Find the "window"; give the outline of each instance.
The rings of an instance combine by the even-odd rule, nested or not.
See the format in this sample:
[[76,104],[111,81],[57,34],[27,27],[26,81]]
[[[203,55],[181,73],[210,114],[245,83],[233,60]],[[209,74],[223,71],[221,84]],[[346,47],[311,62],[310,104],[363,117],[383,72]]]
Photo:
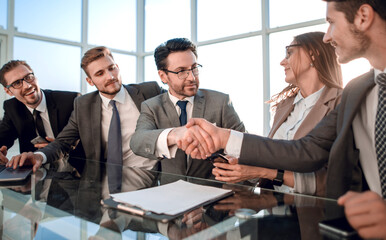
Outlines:
[[191,34],[190,21],[190,0],[146,0],[145,11],[145,51],[153,51],[158,45],[167,40],[172,38],[183,37],[190,38]]
[[326,9],[326,2],[322,1],[298,0],[285,1],[281,0],[269,0],[269,5],[270,13],[269,11],[270,19],[270,28],[288,25],[308,21],[319,19],[325,19]]
[[236,111],[246,127],[248,132],[258,134],[263,134],[263,108],[264,104],[263,95],[263,90],[262,47],[261,36],[244,39],[204,46],[198,48],[198,62],[203,65],[200,74],[200,88],[205,88],[220,91],[229,94]]
[[81,38],[81,1],[75,0],[58,0],[54,1],[50,0],[42,0],[38,1],[15,1],[15,26],[18,32],[22,32],[72,41],[80,42]]
[[88,21],[89,25],[88,32],[88,43],[94,45],[102,45],[113,48],[130,51],[135,51],[136,47],[136,0],[116,0],[112,1],[96,0],[89,0],[89,17]]
[[0,29],[6,29],[7,27],[7,0],[0,0]]
[[80,57],[81,53],[79,47],[70,46],[54,43],[28,39],[16,37],[14,40],[14,59],[25,60],[32,68],[39,82],[39,86],[44,89],[66,90],[80,92]]
[[198,0],[198,16],[197,20],[198,24],[197,31],[198,41],[202,41],[224,37],[261,30],[261,0],[243,0],[239,1],[225,0],[213,0],[209,1],[205,0]]

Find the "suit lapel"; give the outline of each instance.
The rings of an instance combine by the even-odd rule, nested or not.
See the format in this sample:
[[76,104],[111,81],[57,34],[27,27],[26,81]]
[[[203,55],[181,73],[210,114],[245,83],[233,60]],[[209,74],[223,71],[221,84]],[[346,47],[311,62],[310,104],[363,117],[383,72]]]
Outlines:
[[[350,89],[350,93],[348,94],[346,102],[344,106],[345,108],[345,112],[343,122],[343,124],[350,126],[351,126],[353,120],[358,111],[358,109],[362,104],[365,99],[368,92],[375,86],[374,77],[374,70],[372,70],[367,73],[361,76],[362,81],[358,80],[357,85],[359,85],[359,87],[351,87]],[[356,80],[351,80],[354,81]]]
[[298,129],[294,136],[294,139],[298,139],[308,134],[317,124],[323,117],[327,115],[328,112],[332,110],[328,105],[328,102],[336,98],[338,94],[338,89],[336,88],[331,88],[325,87],[321,95],[307,116],[301,124]]
[[132,86],[127,85],[123,85],[128,92],[131,97],[133,100],[139,111],[140,113],[141,111],[141,104],[145,99],[143,95],[143,94],[140,93],[138,89]]
[[170,99],[167,92],[162,95],[162,106],[167,117],[170,122],[171,126],[180,126],[179,116],[178,115],[175,107]]
[[45,90],[42,92],[44,92],[46,99],[46,104],[48,112],[48,114],[52,131],[55,137],[59,134],[58,127],[58,110],[56,106],[56,102],[55,102],[53,97],[52,96],[52,92],[50,91]]
[[292,98],[285,100],[285,102],[281,105],[277,107],[276,112],[274,119],[274,122],[272,126],[271,130],[268,135],[269,138],[273,138],[273,137],[277,130],[288,117],[291,112],[293,111],[294,107],[293,103],[295,98],[296,97],[292,97]]
[[101,155],[103,151],[102,149],[101,138],[101,107],[102,101],[98,93],[94,95],[94,101],[91,102],[90,107],[90,114],[91,134],[92,138],[90,142],[91,143],[93,143],[95,152],[97,157],[97,159],[101,159]]
[[205,98],[203,94],[199,89],[198,91],[194,98],[194,102],[192,116],[194,118],[204,118],[205,102]]

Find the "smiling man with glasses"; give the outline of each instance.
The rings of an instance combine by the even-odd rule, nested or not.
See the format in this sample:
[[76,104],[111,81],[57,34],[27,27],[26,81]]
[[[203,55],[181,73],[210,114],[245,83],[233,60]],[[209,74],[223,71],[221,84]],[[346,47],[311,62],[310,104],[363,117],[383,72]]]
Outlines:
[[201,117],[206,119],[212,123],[225,128],[229,128],[240,131],[245,131],[244,125],[240,120],[227,94],[205,89],[199,89],[199,76],[202,66],[197,61],[197,53],[196,46],[189,40],[185,38],[175,38],[167,41],[156,48],[154,55],[159,75],[163,83],[169,86],[168,92],[155,97],[144,102],[141,107],[141,113],[137,123],[136,131],[131,140],[131,147],[136,154],[149,158],[160,160],[161,171],[191,176],[207,178],[211,177],[213,165],[209,161],[205,162],[190,158],[182,151],[177,149],[177,141],[183,136],[189,133],[184,125],[192,117]]
[[[41,90],[38,84],[38,80],[35,76],[31,67],[25,61],[13,60],[5,64],[0,70],[0,82],[4,87],[6,93],[14,98],[4,101],[4,114],[3,119],[0,125],[0,162],[3,164],[9,161],[6,156],[8,148],[13,146],[15,140],[19,139],[20,152],[34,151],[45,146],[55,138],[61,131],[67,123],[73,109],[73,101],[80,93],[74,92],[47,90]],[[76,150],[82,152],[81,147]]]

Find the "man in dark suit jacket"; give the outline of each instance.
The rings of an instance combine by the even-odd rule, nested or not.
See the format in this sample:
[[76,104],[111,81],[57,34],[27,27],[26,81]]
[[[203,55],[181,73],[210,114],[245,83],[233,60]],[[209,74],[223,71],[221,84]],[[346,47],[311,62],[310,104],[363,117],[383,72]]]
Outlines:
[[[24,61],[16,60],[12,60],[5,64],[0,70],[0,81],[8,95],[15,97],[4,102],[4,115],[3,120],[0,125],[0,144],[1,148],[0,155],[0,159],[3,163],[8,161],[6,157],[7,149],[13,146],[15,140],[19,139],[20,152],[34,151],[45,146],[55,138],[67,123],[73,109],[73,101],[80,94],[75,92],[45,90],[41,90],[38,84],[37,78],[34,76],[32,68]],[[48,141],[36,144],[31,143],[32,139],[36,138],[38,134],[35,125],[34,117],[32,113],[34,109],[41,110],[40,115],[42,119],[46,136],[42,136]]]
[[177,146],[174,141],[183,134],[186,129],[180,121],[182,115],[182,111],[178,104],[180,100],[185,102],[186,108],[186,119],[193,117],[201,117],[206,119],[217,126],[234,129],[238,131],[245,131],[244,125],[240,120],[227,94],[205,89],[199,90],[199,69],[201,65],[197,63],[197,55],[196,46],[189,40],[185,38],[170,39],[156,48],[154,55],[159,75],[163,83],[168,84],[169,88],[168,92],[143,102],[141,110],[141,114],[137,123],[136,131],[133,136],[131,143],[131,147],[136,154],[153,159],[160,159],[161,167],[162,171],[176,174],[207,178],[212,176],[211,171],[213,167],[212,163],[190,158],[182,150],[177,150]]
[[[79,139],[81,140],[85,153],[87,159],[92,161],[87,161],[82,177],[97,181],[102,181],[107,182],[106,175],[100,165],[101,161],[106,161],[108,152],[107,145],[109,127],[113,112],[110,100],[115,100],[120,118],[122,145],[122,150],[123,166],[140,167],[147,169],[152,169],[157,160],[151,160],[140,157],[133,154],[129,146],[130,139],[135,127],[139,114],[140,106],[141,102],[160,93],[161,89],[156,82],[149,82],[141,84],[122,85],[121,77],[118,65],[116,64],[110,51],[105,47],[97,47],[87,51],[83,57],[81,66],[87,75],[86,81],[92,86],[95,86],[99,90],[82,96],[76,99],[74,103],[74,109],[67,125],[55,140],[45,147],[34,153],[30,152],[21,154],[10,161],[9,165],[17,164],[21,157],[23,163],[25,155],[34,165],[34,169],[38,167],[45,162],[51,162],[63,153],[68,152],[71,145]],[[122,182],[128,181],[123,173]],[[108,197],[108,192],[105,188],[105,196]],[[86,181],[89,183],[93,181]]]
[[[322,120],[310,134],[299,140],[293,141],[277,141],[247,134],[242,135],[223,129],[215,128],[201,119],[193,122],[209,131],[215,146],[211,145],[213,151],[219,148],[235,147],[240,146],[242,151],[225,151],[239,159],[239,163],[271,168],[281,168],[294,171],[303,172],[314,171],[321,167],[328,161],[327,184],[327,197],[338,198],[338,203],[344,206],[346,216],[351,225],[365,238],[386,238],[386,165],[386,156],[381,146],[386,140],[381,138],[386,136],[385,118],[379,118],[384,110],[385,105],[383,89],[386,85],[382,80],[386,81],[386,1],[382,0],[366,1],[357,1],[353,0],[327,2],[327,20],[330,26],[324,37],[324,41],[334,46],[340,62],[345,63],[359,57],[365,57],[375,69],[349,82],[343,92],[341,103],[338,107]],[[195,147],[186,141],[180,145],[188,153]],[[378,127],[378,122],[382,124]]]

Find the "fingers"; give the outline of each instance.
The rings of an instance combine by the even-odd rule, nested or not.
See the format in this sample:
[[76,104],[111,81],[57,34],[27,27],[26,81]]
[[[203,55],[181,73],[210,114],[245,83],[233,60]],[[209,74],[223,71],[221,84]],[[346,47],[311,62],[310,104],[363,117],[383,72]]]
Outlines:
[[35,144],[34,147],[39,149],[43,148],[49,144],[50,143],[37,143],[39,144]]
[[6,146],[2,146],[0,149],[0,163],[2,164],[6,164],[8,162],[8,158],[6,157],[7,153],[7,148]]
[[360,193],[358,193],[351,191],[347,191],[349,192],[345,192],[347,193],[338,198],[338,204],[340,205],[344,205],[347,200],[358,195]]
[[54,141],[54,138],[46,137],[46,139],[49,143],[50,142]]
[[42,160],[43,160],[41,155],[37,154],[36,155],[32,152],[27,152],[29,153],[23,153],[19,155],[14,156],[6,165],[8,167],[12,167],[13,169],[17,169],[15,168],[26,165],[33,165],[33,172],[36,172],[38,168],[40,168],[42,164]]

